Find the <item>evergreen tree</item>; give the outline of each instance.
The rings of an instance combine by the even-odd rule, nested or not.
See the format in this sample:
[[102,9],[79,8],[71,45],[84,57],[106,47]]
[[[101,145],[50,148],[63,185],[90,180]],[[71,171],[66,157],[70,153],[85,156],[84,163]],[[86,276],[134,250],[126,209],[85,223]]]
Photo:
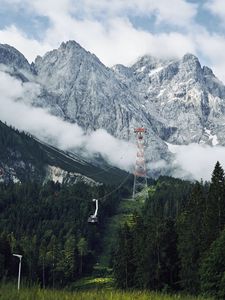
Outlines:
[[177,221],[178,243],[178,248],[181,265],[180,275],[182,287],[188,291],[194,293],[198,291],[199,287],[199,276],[198,272],[200,259],[202,255],[206,248],[205,241],[205,227],[204,218],[206,207],[206,201],[204,193],[203,185],[197,182],[196,182],[186,207],[184,211],[180,215]]
[[86,239],[83,237],[82,236],[79,240],[79,241],[77,245],[78,251],[80,258],[79,274],[82,275],[83,271],[83,259],[85,255],[86,255],[88,251],[88,247]]
[[205,215],[206,231],[206,241],[208,246],[217,238],[220,232],[224,228],[225,222],[225,189],[224,172],[219,162],[217,162],[214,170],[212,176],[209,192]]
[[10,271],[11,261],[12,255],[9,242],[6,236],[5,235],[1,235],[3,236],[0,236],[0,279],[1,279],[7,276]]
[[127,289],[135,285],[135,266],[134,262],[133,243],[132,229],[130,227],[126,222],[123,227],[121,227],[118,233],[118,238],[116,242],[117,246],[115,250],[114,257],[114,272],[116,283],[118,287]]
[[225,299],[225,256],[225,230],[223,230],[217,240],[213,242],[209,250],[205,254],[201,264],[200,270],[201,282],[201,288],[204,293],[214,296],[221,299]]

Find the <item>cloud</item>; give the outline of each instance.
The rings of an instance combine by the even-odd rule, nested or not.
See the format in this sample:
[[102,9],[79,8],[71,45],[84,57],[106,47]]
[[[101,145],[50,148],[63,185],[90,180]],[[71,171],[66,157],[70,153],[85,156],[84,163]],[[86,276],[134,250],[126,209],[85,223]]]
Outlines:
[[[30,17],[39,16],[48,18],[45,30],[37,35],[42,37],[38,39],[28,37],[26,33],[18,28],[19,24],[13,24],[0,30],[0,43],[7,43],[15,47],[25,55],[31,63],[39,55],[43,55],[48,51],[54,48],[58,48],[62,41],[75,40],[88,50],[96,54],[105,65],[110,66],[120,63],[126,65],[132,64],[142,55],[149,54],[159,57],[181,57],[188,52],[198,55],[202,63],[212,67],[216,75],[225,82],[225,75],[223,71],[225,65],[224,60],[225,37],[218,33],[210,33],[201,25],[197,21],[197,13],[202,9],[200,5],[183,0],[171,0],[168,4],[168,0],[142,0],[138,1],[134,0],[127,1],[119,0],[108,1],[104,0],[61,0],[57,1],[51,0],[36,0],[32,1],[24,0],[0,0],[1,5],[11,10],[22,10]],[[221,1],[212,0],[206,2],[203,6],[224,21],[225,8]],[[153,30],[149,22],[149,30],[143,29],[132,21],[139,16],[139,21],[144,17],[148,19],[153,18]]]
[[206,9],[210,11],[211,13],[220,18],[222,24],[225,25],[225,19],[224,21],[225,15],[225,2],[220,0],[209,0],[205,2],[204,7]]
[[0,30],[0,42],[6,44],[8,44],[15,47],[16,48],[31,62],[34,60],[37,55],[44,55],[47,51],[52,50],[52,47],[47,41],[41,42],[34,39],[28,38],[25,33],[17,28],[13,25],[9,26],[4,29]]
[[225,147],[219,146],[214,147],[207,145],[196,144],[182,145],[174,145],[168,144],[171,152],[175,154],[175,158],[174,165],[175,170],[173,175],[176,177],[200,180],[210,180],[214,167],[218,160],[225,169]]
[[[71,18],[66,20],[64,18],[57,20],[54,28],[50,28],[47,32],[48,40],[53,44],[57,44],[58,40],[65,40],[74,39],[80,42],[84,48],[94,53],[108,66],[112,66],[119,63],[129,65],[135,61],[140,56],[150,53],[157,56],[164,57],[179,57],[188,52],[196,52],[194,44],[189,37],[186,37],[179,33],[163,33],[155,35],[145,31],[134,28],[130,21],[126,19],[118,18],[108,21],[107,25],[104,25],[98,21],[80,20],[75,20]],[[76,27],[76,31],[72,29]]]
[[225,37],[215,33],[211,34],[204,30],[200,30],[202,31],[200,32],[195,36],[196,46],[201,52],[204,55],[205,59],[212,68],[216,76],[225,83],[225,74],[224,70],[225,66]]
[[148,16],[154,15],[158,23],[162,23],[171,24],[178,26],[186,26],[187,23],[193,20],[193,19],[197,13],[197,5],[183,0],[170,0],[170,6],[167,0],[138,0],[140,1],[132,0],[127,1],[119,0],[114,0],[110,1],[104,0],[84,0],[79,2],[79,6],[78,4],[77,7],[78,12],[85,16],[96,16],[107,17],[120,16],[118,17],[134,15],[135,16]]
[[16,7],[29,13],[31,18],[34,15],[44,16],[49,19],[49,27],[43,32],[40,40],[31,39],[14,25],[8,27],[0,30],[0,41],[14,46],[26,56],[30,62],[34,60],[37,55],[43,55],[46,51],[59,46],[62,41],[66,41],[71,39],[75,40],[88,50],[94,53],[108,66],[120,63],[127,65],[135,61],[138,57],[148,53],[160,56],[171,56],[175,57],[180,56],[187,52],[195,52],[194,46],[190,38],[178,32],[158,33],[154,34],[145,30],[136,28],[130,20],[131,16],[137,17],[138,16],[155,16],[157,24],[165,23],[180,27],[190,25],[197,12],[197,6],[186,1],[182,0],[171,0],[169,6],[167,0],[142,0],[138,1],[132,0],[129,1],[117,0],[108,1],[104,0],[82,0],[78,1],[66,0],[37,0],[33,1],[23,0],[13,0],[9,1],[1,0],[9,7]]
[[33,13],[49,17],[50,19],[64,15],[77,17],[84,19],[100,19],[98,18],[106,19],[115,17],[142,16],[148,16],[154,15],[158,23],[172,24],[178,26],[185,26],[193,20],[197,13],[198,5],[182,0],[170,0],[169,6],[167,0],[131,0],[127,1],[121,0],[61,0],[56,1],[54,0],[36,0],[32,1],[26,0],[10,0],[12,1],[1,0],[6,5],[10,3],[18,6],[19,7],[30,11]]
[[41,108],[36,108],[29,105],[30,100],[29,97],[36,97],[39,91],[37,84],[26,83],[22,84],[16,79],[1,71],[0,72],[0,80],[1,84],[0,89],[0,104],[1,108],[0,113],[0,119],[4,122],[17,128],[28,132],[34,135],[43,141],[51,144],[63,150],[68,150],[76,152],[85,151],[86,155],[88,153],[90,157],[99,152],[105,160],[114,165],[126,170],[132,170],[134,159],[135,161],[135,147],[133,144],[115,138],[102,129],[98,130],[87,135],[84,132],[77,124],[73,124],[66,122],[55,116],[50,115],[48,112]]

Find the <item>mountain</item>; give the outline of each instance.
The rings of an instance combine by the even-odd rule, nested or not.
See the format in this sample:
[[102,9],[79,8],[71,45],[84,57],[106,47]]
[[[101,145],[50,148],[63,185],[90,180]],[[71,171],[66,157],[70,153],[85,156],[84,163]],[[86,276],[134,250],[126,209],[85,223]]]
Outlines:
[[140,104],[146,112],[153,115],[156,120],[161,122],[151,122],[156,134],[165,141],[176,144],[202,143],[217,144],[224,145],[224,130],[225,86],[216,78],[211,69],[205,66],[201,67],[199,60],[193,54],[186,54],[181,60],[162,60],[147,56],[143,57],[126,72],[119,66],[115,66],[114,69],[118,77],[124,82],[128,82],[131,90],[136,91],[141,100]]
[[44,182],[48,180],[52,180],[56,182],[72,184],[81,181],[85,182],[91,185],[95,185],[101,183],[110,184],[108,185],[118,184],[128,176],[127,173],[104,163],[103,167],[98,167],[83,159],[71,153],[66,153],[47,144],[45,144],[24,133],[14,129],[1,122],[0,123],[0,182],[6,182],[10,181],[17,182],[35,181]]
[[106,67],[96,56],[87,51],[74,41],[67,41],[58,48],[47,53],[42,57],[38,56],[33,64],[29,65],[24,56],[15,49],[6,45],[0,46],[0,62],[12,76],[37,84],[40,88],[40,94],[32,100],[32,105],[46,108],[53,114],[72,123],[77,123],[87,132],[100,128],[103,128],[116,137],[134,141],[133,128],[143,126],[147,129],[147,139],[148,143],[146,154],[149,161],[156,162],[163,160],[169,162],[173,159],[173,155],[168,149],[167,143],[177,144],[202,143],[212,145],[224,145],[225,117],[225,86],[215,76],[212,70],[205,66],[202,67],[197,57],[191,54],[186,54],[180,59],[161,59],[146,55],[140,58],[136,63],[129,67],[118,65],[111,68]]

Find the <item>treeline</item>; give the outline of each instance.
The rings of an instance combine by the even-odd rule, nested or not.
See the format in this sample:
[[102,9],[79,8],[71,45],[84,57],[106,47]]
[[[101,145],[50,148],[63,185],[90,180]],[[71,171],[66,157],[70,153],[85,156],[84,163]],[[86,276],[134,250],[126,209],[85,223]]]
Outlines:
[[136,213],[133,217],[133,221],[124,225],[119,231],[117,245],[114,254],[114,273],[117,286],[121,288],[136,288],[167,291],[171,292],[181,290],[194,294],[205,294],[214,296],[225,300],[225,181],[224,172],[218,161],[212,175],[211,183],[196,182],[192,184],[187,182],[170,178],[161,178],[154,187],[150,189],[148,198],[141,213]]
[[[39,143],[26,133],[13,128],[8,126],[0,121],[0,168],[4,170],[6,166],[15,170],[18,178],[22,181],[26,181],[32,178],[36,181],[42,181],[45,176],[46,172],[45,166],[48,162],[48,158],[46,154],[41,147],[41,144]],[[5,180],[10,181],[7,174],[9,170],[5,170]]]
[[[22,262],[22,279],[32,283],[39,283],[43,286],[64,286],[86,274],[90,274],[96,261],[97,255],[101,247],[101,237],[105,222],[110,215],[113,214],[122,194],[121,190],[107,197],[103,197],[113,189],[102,185],[92,187],[81,182],[72,186],[65,186],[58,183],[50,182],[43,186],[40,184],[31,182],[22,184],[0,184],[0,280],[7,280],[16,279],[18,272],[18,259],[11,254],[15,253],[23,255]],[[91,198],[100,198],[99,221],[98,225],[92,225],[87,222],[89,215],[93,213],[95,208]]]

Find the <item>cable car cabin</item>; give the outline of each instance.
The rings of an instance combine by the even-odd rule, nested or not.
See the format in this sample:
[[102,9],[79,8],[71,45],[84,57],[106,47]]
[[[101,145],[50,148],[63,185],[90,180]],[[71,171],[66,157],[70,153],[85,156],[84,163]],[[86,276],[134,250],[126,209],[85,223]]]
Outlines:
[[98,223],[98,217],[92,216],[91,215],[88,219],[88,223],[92,223],[93,224]]
[[98,200],[96,199],[91,200],[94,202],[95,202],[96,207],[95,210],[94,214],[90,215],[90,217],[88,219],[88,223],[93,223],[91,224],[98,223],[98,216],[97,218],[98,210]]

